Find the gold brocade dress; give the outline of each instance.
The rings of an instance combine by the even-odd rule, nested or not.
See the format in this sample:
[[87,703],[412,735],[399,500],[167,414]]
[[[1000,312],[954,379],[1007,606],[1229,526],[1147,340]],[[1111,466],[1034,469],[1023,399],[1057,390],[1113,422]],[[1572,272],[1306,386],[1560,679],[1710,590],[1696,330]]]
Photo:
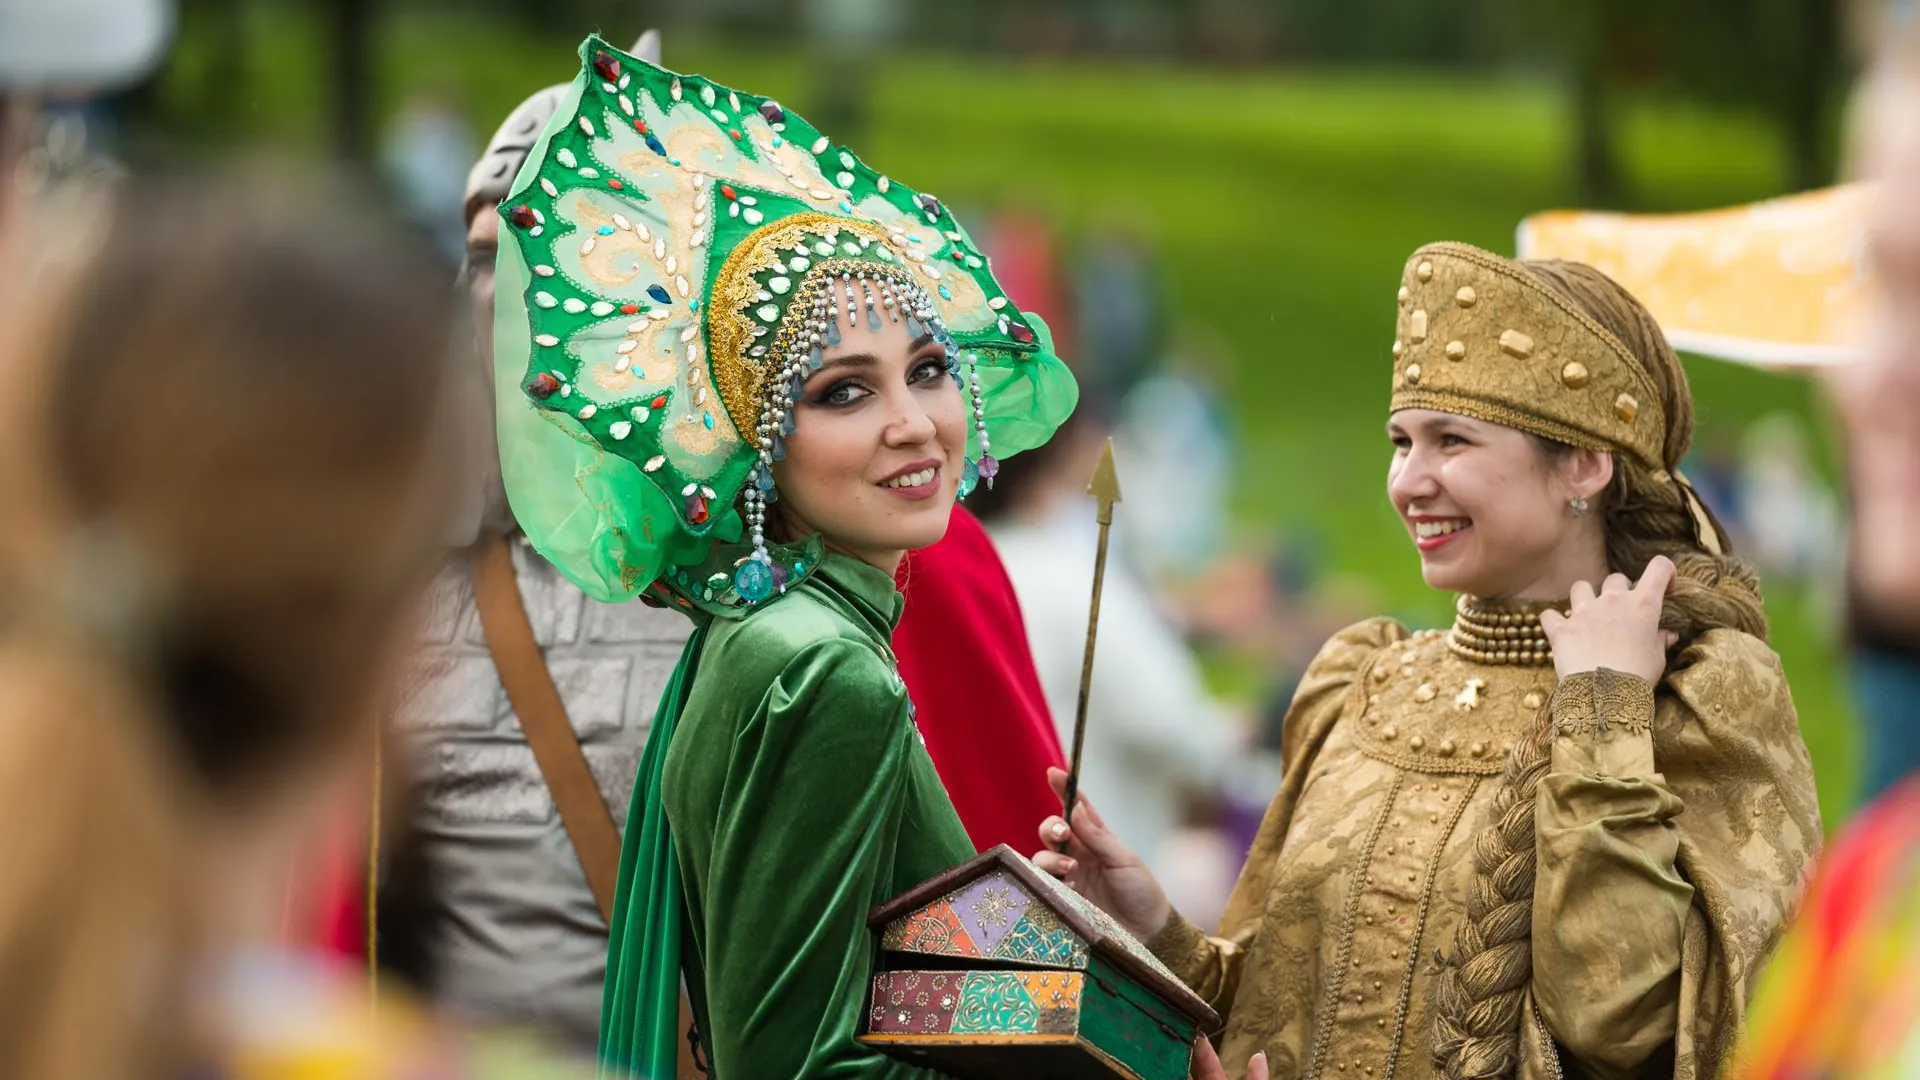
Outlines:
[[[1266,1050],[1276,1079],[1391,1080],[1434,1075],[1432,998],[1439,953],[1452,954],[1474,880],[1473,843],[1489,823],[1507,752],[1547,708],[1555,728],[1551,761],[1534,803],[1538,855],[1532,923],[1533,978],[1521,1030],[1519,1077],[1711,1077],[1732,1046],[1754,977],[1794,906],[1821,836],[1811,768],[1779,661],[1761,640],[1733,630],[1711,630],[1680,650],[1658,687],[1614,671],[1579,674],[1558,685],[1538,627],[1537,609],[1493,609],[1463,601],[1454,631],[1411,634],[1390,619],[1367,620],[1333,637],[1308,669],[1285,721],[1283,786],[1264,821],[1218,934],[1207,935],[1177,914],[1150,947],[1227,1019],[1221,1056],[1237,1076],[1255,1051]],[[1484,627],[1508,625],[1497,643]]]

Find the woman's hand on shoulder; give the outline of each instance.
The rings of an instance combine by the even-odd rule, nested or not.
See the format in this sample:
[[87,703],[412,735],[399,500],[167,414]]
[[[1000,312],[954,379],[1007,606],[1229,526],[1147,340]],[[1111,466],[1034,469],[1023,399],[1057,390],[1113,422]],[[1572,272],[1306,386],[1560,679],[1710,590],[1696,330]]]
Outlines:
[[1542,626],[1551,644],[1558,678],[1564,679],[1575,674],[1606,668],[1657,683],[1665,673],[1668,651],[1677,641],[1673,632],[1659,628],[1663,602],[1674,581],[1676,567],[1665,555],[1650,560],[1638,583],[1630,583],[1625,574],[1615,573],[1606,578],[1597,592],[1589,582],[1576,582],[1572,588],[1570,614],[1549,610],[1541,615]]
[[[1041,824],[1040,839],[1045,846],[1031,860],[1041,869],[1064,881],[1091,902],[1109,914],[1143,942],[1160,933],[1173,913],[1162,888],[1142,860],[1113,834],[1084,794],[1076,794],[1072,827],[1057,814]],[[1056,794],[1064,800],[1067,773],[1057,768],[1048,769],[1048,779]]]

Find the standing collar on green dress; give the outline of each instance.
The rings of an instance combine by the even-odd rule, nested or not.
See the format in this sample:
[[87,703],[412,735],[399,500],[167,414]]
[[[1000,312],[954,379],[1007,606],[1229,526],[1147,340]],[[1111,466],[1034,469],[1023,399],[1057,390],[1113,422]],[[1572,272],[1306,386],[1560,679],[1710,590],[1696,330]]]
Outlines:
[[871,629],[882,639],[888,639],[901,618],[905,601],[892,576],[865,561],[833,551],[827,551],[820,562],[816,573],[847,599],[871,625]]

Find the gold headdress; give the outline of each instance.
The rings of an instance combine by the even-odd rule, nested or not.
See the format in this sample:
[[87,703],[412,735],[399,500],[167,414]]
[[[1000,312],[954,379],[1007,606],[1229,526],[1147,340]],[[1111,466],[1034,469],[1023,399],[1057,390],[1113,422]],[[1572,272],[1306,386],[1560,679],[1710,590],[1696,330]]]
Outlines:
[[1437,243],[1420,248],[1408,259],[1400,290],[1391,409],[1430,408],[1505,425],[1574,446],[1627,453],[1658,473],[1672,465],[1665,458],[1666,425],[1658,392],[1642,365],[1616,336],[1516,263],[1463,243]]

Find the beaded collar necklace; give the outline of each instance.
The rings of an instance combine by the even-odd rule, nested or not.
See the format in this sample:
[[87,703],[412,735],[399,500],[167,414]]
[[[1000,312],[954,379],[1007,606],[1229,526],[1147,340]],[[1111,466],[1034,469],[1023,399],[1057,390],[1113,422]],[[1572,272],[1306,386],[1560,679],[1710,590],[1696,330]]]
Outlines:
[[1552,650],[1540,622],[1540,614],[1547,609],[1563,608],[1564,604],[1537,601],[1496,603],[1461,594],[1456,603],[1456,619],[1447,637],[1448,648],[1457,655],[1474,662],[1495,665],[1545,666],[1552,663]]

